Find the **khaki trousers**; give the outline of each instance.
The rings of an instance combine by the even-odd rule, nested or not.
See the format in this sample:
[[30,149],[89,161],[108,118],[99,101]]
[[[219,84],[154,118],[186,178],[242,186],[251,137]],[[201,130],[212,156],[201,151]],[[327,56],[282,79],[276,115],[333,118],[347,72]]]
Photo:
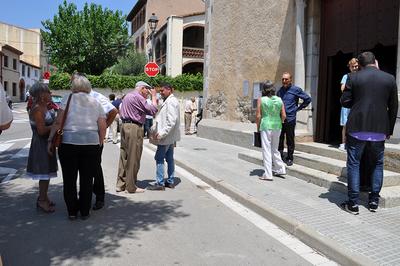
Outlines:
[[118,172],[117,182],[116,186],[118,190],[126,190],[131,193],[135,192],[137,188],[136,184],[137,180],[137,176],[140,166],[140,162],[142,153],[143,145],[143,136],[144,132],[142,127],[132,123],[123,123],[121,127],[121,135],[120,156]]
[[191,123],[192,117],[192,113],[186,113],[186,111],[184,115],[185,129],[185,134],[191,133],[190,132]]

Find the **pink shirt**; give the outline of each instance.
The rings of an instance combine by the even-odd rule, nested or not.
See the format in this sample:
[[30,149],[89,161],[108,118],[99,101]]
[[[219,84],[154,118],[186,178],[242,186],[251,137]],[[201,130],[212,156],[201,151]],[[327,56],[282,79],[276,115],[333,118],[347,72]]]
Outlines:
[[127,94],[122,101],[122,106],[121,104],[120,113],[121,119],[130,119],[139,123],[144,124],[147,115],[153,116],[157,113],[158,109],[153,105],[148,103],[142,95],[135,91],[134,91]]

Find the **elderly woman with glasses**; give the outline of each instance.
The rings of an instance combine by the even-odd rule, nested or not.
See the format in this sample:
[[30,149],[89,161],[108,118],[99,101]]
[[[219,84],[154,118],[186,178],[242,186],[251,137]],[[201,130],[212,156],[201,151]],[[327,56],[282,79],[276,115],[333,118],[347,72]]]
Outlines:
[[[70,220],[76,219],[79,211],[82,219],[88,219],[91,205],[93,182],[93,178],[100,163],[100,156],[99,156],[105,135],[106,127],[106,116],[102,107],[95,98],[89,95],[91,89],[91,85],[88,79],[84,75],[74,74],[71,83],[71,88],[72,94],[64,97],[62,101],[55,125],[53,127],[50,135],[49,142],[51,141],[57,129],[60,127],[62,119],[66,116],[63,130],[64,130],[62,142],[58,149],[58,153],[62,170],[64,190],[64,199],[66,203]],[[78,197],[76,180],[79,172],[79,197]],[[69,97],[71,97],[68,112],[65,112],[67,103]],[[52,152],[50,143],[47,151]]]
[[32,178],[34,180],[39,180],[39,195],[36,204],[37,208],[47,213],[51,213],[55,211],[54,204],[49,198],[47,194],[50,180],[50,178],[57,177],[57,160],[55,154],[47,155],[47,140],[53,123],[55,119],[55,114],[54,110],[48,110],[47,106],[51,99],[51,95],[49,89],[46,84],[36,83],[31,87],[30,91],[33,101],[29,114],[29,119],[32,132],[32,138],[29,153],[27,167],[27,176]]

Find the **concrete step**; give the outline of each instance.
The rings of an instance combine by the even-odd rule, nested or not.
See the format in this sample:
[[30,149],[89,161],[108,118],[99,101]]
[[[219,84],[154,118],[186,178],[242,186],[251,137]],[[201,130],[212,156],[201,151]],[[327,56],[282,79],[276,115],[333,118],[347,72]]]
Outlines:
[[[297,164],[297,159],[296,162],[293,166],[287,167],[287,174],[294,177],[298,178],[310,183],[332,190],[338,191],[347,194],[347,185],[343,177],[330,173],[325,172],[301,165]],[[380,203],[380,207],[385,208],[389,208],[393,207],[400,206],[400,186],[391,186],[389,187],[383,187],[380,194],[381,198]],[[262,157],[262,153],[259,151],[249,150],[245,152],[241,152],[238,154],[238,158],[258,165],[263,166]],[[360,195],[360,200],[364,202],[364,203],[368,202],[368,193],[362,191]]]
[[[296,150],[307,153],[314,154],[335,159],[340,160],[346,161],[347,157],[347,153],[339,150],[336,146],[333,146],[329,144],[320,143],[312,142],[305,142],[301,143],[296,143]],[[385,158],[384,165],[385,169],[395,172],[400,173],[400,144],[391,144],[385,143]]]
[[[347,181],[347,173],[346,162],[342,160],[333,159],[331,158],[314,154],[301,152],[299,151],[295,151],[294,156],[294,160],[297,165],[301,165],[310,168],[338,176],[342,181]],[[384,187],[391,186],[396,186],[400,185],[400,174],[388,170],[384,170],[384,176],[383,185]]]

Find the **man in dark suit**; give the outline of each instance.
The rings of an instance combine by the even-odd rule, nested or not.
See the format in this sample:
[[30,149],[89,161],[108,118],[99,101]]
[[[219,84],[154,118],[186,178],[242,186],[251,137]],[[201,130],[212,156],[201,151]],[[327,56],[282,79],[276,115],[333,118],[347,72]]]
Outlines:
[[342,107],[351,108],[346,126],[347,128],[347,168],[348,190],[348,200],[340,205],[343,209],[353,214],[358,214],[359,210],[358,205],[360,188],[360,162],[364,149],[368,148],[373,169],[368,207],[371,212],[376,212],[379,202],[379,195],[383,181],[383,170],[384,148],[385,140],[390,138],[393,133],[398,109],[398,98],[396,81],[393,76],[378,69],[375,63],[375,57],[373,53],[369,52],[363,52],[358,57],[359,64],[361,71],[349,74],[345,89],[342,95],[341,100]]

